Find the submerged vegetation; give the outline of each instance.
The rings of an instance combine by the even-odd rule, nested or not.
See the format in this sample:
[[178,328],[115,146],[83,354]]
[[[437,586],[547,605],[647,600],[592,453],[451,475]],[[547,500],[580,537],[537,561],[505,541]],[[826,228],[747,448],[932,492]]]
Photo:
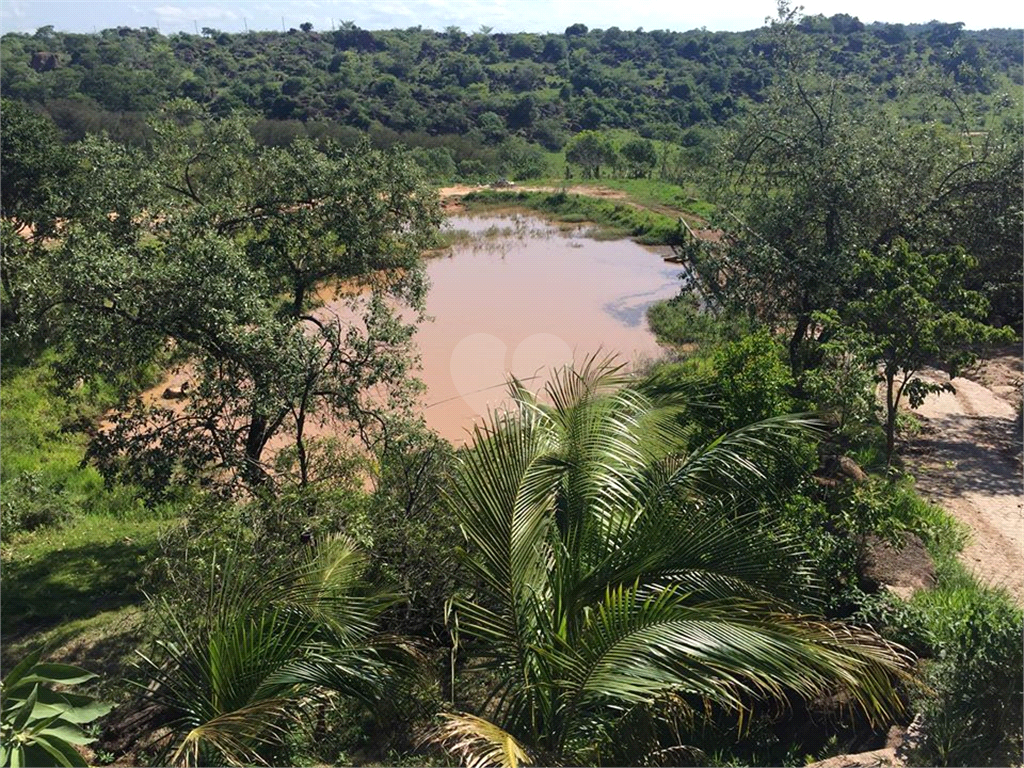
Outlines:
[[[1021,195],[1020,33],[968,32],[956,24],[864,25],[850,16],[803,17],[783,5],[777,20],[753,33],[591,31],[579,23],[559,35],[357,30],[163,36],[151,29],[3,36],[0,520],[4,532],[2,764],[293,765],[345,764],[510,765],[791,765],[880,746],[892,726],[915,726],[907,758],[916,765],[1005,765],[1022,760],[1022,610],[1009,592],[983,585],[958,559],[971,531],[917,493],[901,432],[912,408],[945,387],[919,375],[928,366],[956,375],[994,343],[1020,338]],[[540,394],[512,380],[508,401],[459,449],[428,429],[419,405],[413,332],[425,309],[424,254],[472,241],[497,242],[519,229],[446,230],[434,181],[479,181],[536,179],[535,189],[475,189],[460,199],[468,212],[512,208],[662,248],[687,268],[679,295],[647,312],[667,355],[630,374],[600,355],[555,371]],[[872,564],[890,552],[916,556],[913,588],[889,583]]]

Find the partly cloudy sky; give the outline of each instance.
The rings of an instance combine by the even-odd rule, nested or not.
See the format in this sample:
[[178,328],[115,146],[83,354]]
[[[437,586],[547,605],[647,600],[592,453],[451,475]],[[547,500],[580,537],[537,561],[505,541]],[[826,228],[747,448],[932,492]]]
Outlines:
[[[775,14],[774,0],[735,0],[696,3],[679,0],[425,0],[294,0],[274,2],[247,0],[0,0],[0,29],[4,31],[30,32],[49,24],[60,30],[85,32],[124,25],[158,27],[162,32],[193,31],[205,26],[227,31],[291,28],[309,20],[318,29],[329,29],[343,21],[351,21],[366,29],[421,27],[440,29],[453,25],[472,32],[485,25],[497,31],[561,32],[568,25],[581,21],[592,28],[655,29],[686,30],[703,27],[712,30],[743,30],[761,26],[766,16]],[[963,22],[971,29],[1024,26],[1024,9],[1020,2],[941,0],[806,0],[802,3],[806,14],[849,13],[865,22],[878,21],[909,23],[930,21]]]

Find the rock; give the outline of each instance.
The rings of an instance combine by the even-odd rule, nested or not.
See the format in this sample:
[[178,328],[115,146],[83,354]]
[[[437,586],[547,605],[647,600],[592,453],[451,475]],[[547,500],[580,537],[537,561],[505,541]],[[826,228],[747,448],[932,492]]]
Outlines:
[[[869,477],[860,466],[851,458],[847,456],[826,455],[822,458],[821,467],[821,478],[835,481],[850,480],[856,483],[864,482]],[[828,485],[832,485],[835,483],[822,483]]]
[[177,387],[166,387],[162,394],[162,398],[166,400],[178,400],[186,398],[190,389],[190,384],[187,380]]
[[904,533],[901,546],[895,547],[887,541],[875,535],[868,535],[865,539],[860,565],[861,577],[864,588],[871,592],[885,587],[906,600],[916,591],[933,587],[935,581],[935,565],[922,540],[914,534]]
[[892,726],[887,735],[885,746],[879,749],[857,753],[844,754],[831,757],[823,760],[808,764],[808,768],[864,768],[897,767],[906,765],[900,751],[904,749],[904,729],[898,726]]
[[894,748],[885,748],[862,753],[838,755],[821,761],[808,764],[807,768],[874,768],[900,766],[904,764],[897,759]]
[[58,65],[59,61],[55,53],[49,52],[36,52],[32,57],[30,63],[30,67],[37,72],[46,72],[55,69]]

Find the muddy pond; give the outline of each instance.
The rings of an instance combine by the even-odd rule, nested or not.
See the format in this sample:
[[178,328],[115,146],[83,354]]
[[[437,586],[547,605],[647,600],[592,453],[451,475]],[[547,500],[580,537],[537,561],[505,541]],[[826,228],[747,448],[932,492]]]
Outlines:
[[646,322],[646,310],[651,304],[679,293],[681,266],[666,262],[661,254],[628,240],[600,241],[587,236],[587,228],[559,226],[522,214],[506,216],[452,217],[446,225],[464,236],[447,254],[428,261],[427,269],[431,285],[427,300],[428,320],[419,327],[416,338],[422,357],[421,377],[427,388],[423,400],[426,423],[455,444],[466,442],[473,423],[506,400],[506,380],[509,373],[527,381],[528,387],[539,391],[549,370],[600,352],[613,352],[630,367],[659,356],[662,352]]

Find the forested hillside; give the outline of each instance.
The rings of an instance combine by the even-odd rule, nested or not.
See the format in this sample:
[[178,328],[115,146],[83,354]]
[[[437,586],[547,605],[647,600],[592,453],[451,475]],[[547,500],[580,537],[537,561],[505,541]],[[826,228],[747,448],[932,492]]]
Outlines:
[[[288,32],[225,33],[204,27],[202,35],[180,33],[166,36],[153,29],[109,29],[95,35],[62,33],[46,27],[31,35],[7,34],[2,41],[3,72],[0,87],[4,96],[44,106],[71,138],[102,126],[138,142],[143,129],[133,117],[150,113],[169,99],[187,96],[219,115],[242,112],[271,120],[320,124],[317,130],[345,137],[345,128],[415,135],[410,143],[428,143],[425,137],[452,135],[474,144],[495,145],[513,133],[555,151],[580,130],[623,128],[649,138],[688,143],[700,142],[700,128],[725,123],[762,99],[773,80],[773,43],[764,29],[745,32],[592,30],[575,23],[562,34],[508,34],[421,29],[369,31],[345,23],[337,30],[292,29]],[[926,25],[864,24],[849,15],[803,17],[798,30],[823,52],[830,74],[857,77],[879,87],[876,98],[896,104],[901,113],[919,119],[959,120],[963,110],[971,127],[983,127],[1000,101],[1023,84],[1021,33],[1013,30],[967,31],[960,25],[934,22]],[[937,115],[927,112],[913,94],[936,80],[957,88],[963,100]],[[266,139],[279,139],[281,128],[267,128]]]

